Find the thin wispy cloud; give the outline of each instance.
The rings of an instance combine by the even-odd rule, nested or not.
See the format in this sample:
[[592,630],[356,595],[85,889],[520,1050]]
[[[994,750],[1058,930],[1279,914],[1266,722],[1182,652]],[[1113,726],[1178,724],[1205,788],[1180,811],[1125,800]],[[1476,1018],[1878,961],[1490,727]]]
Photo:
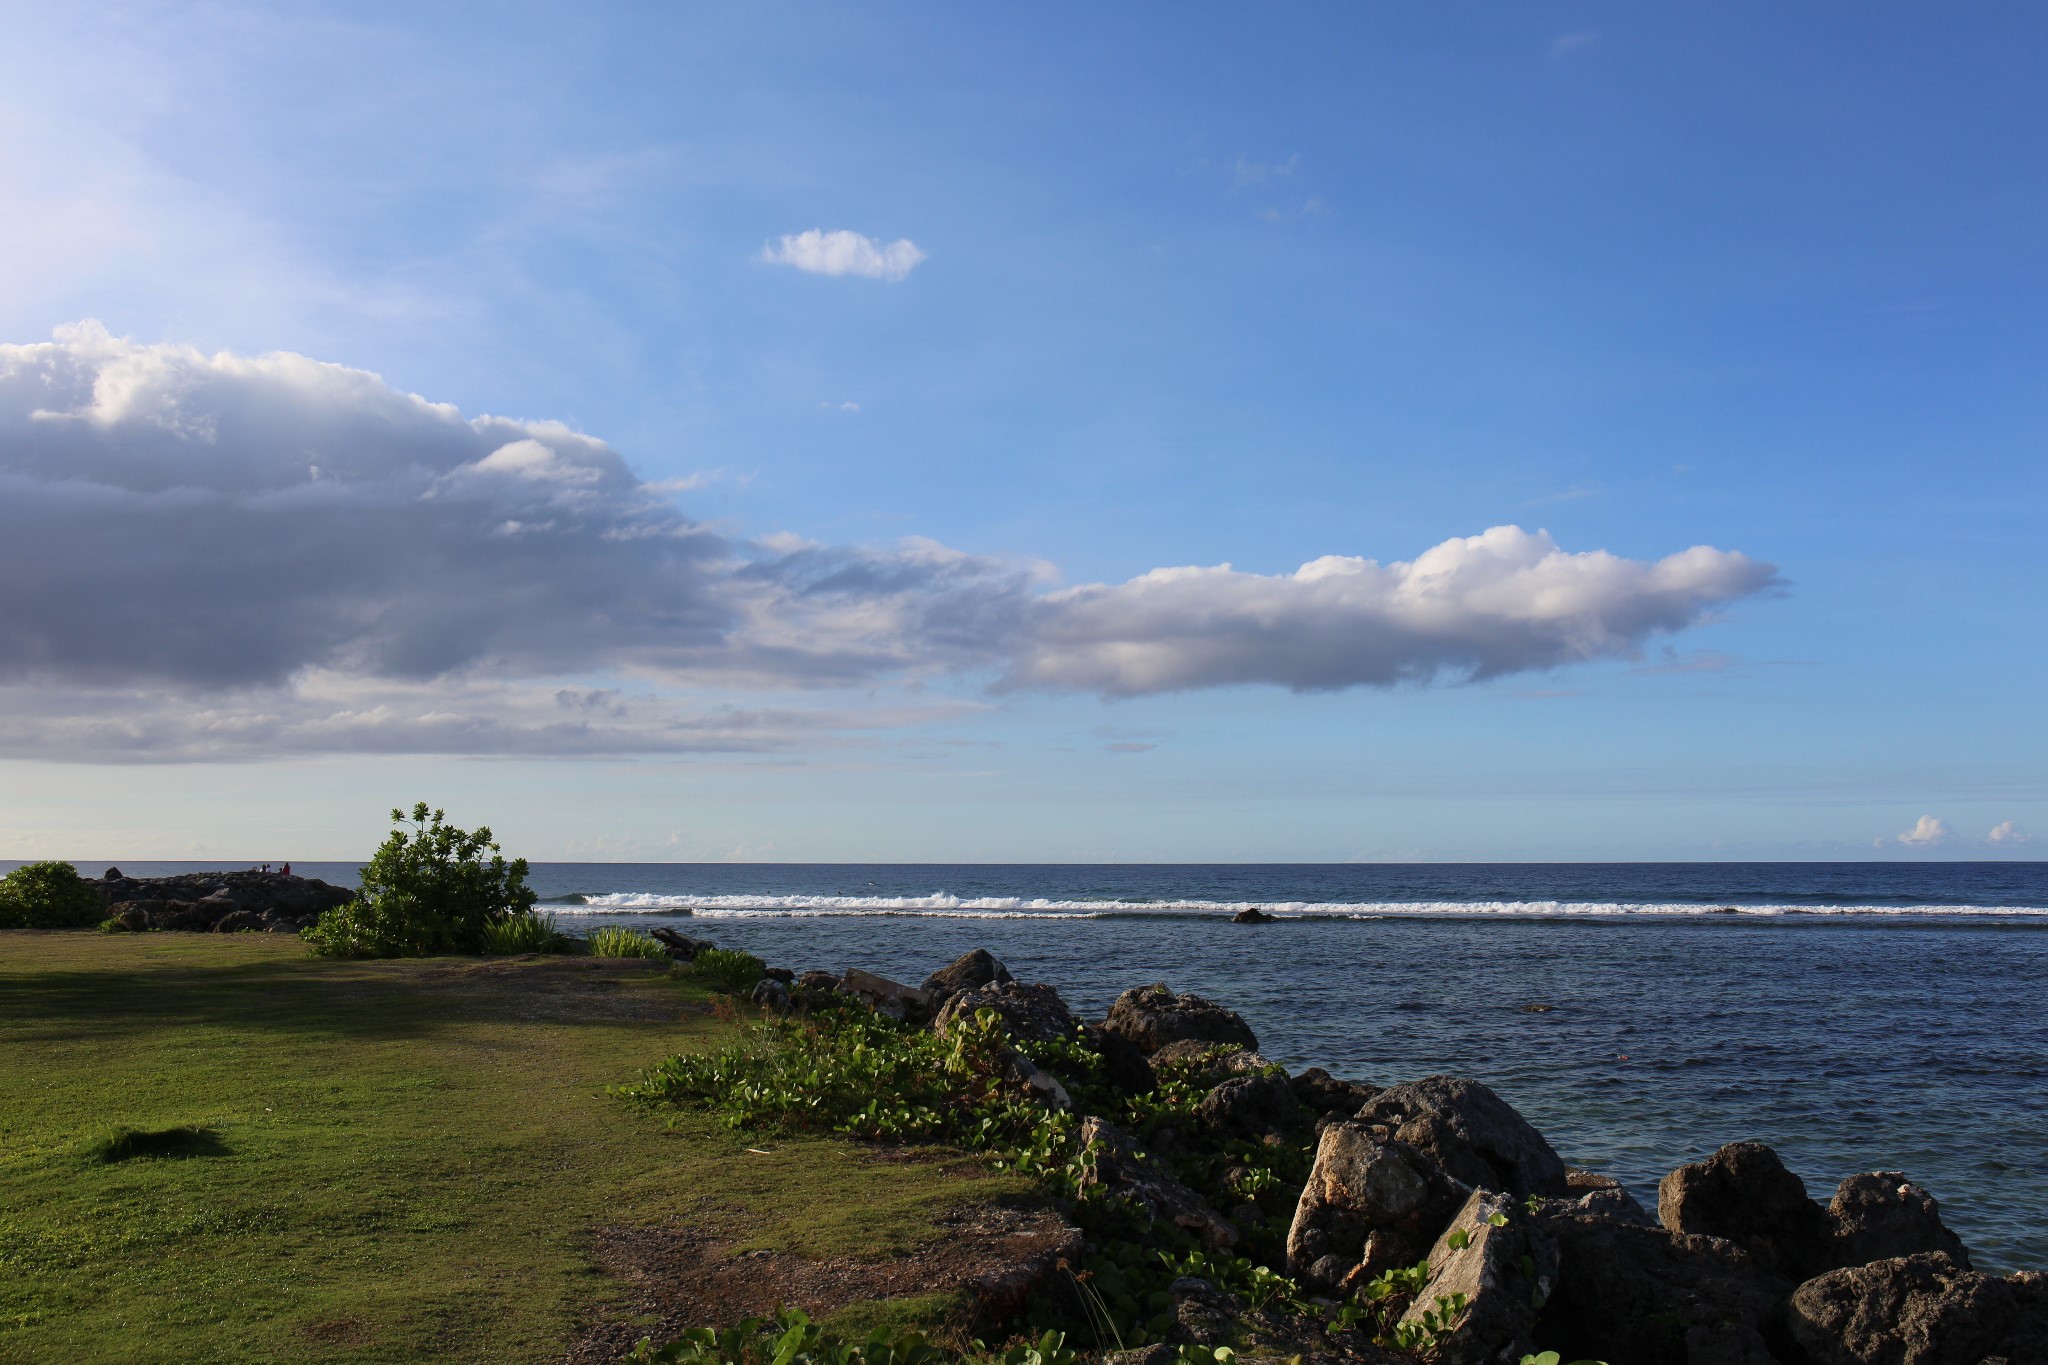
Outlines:
[[1260,211],[1260,218],[1271,223],[1294,223],[1323,216],[1329,212],[1328,206],[1320,196],[1310,195],[1297,201],[1268,206]]
[[760,258],[767,263],[791,267],[809,273],[831,276],[849,275],[892,282],[902,282],[927,256],[907,237],[886,243],[853,231],[812,229],[798,234],[785,235],[765,245]]
[[1581,30],[1557,36],[1552,39],[1549,46],[1550,55],[1554,59],[1563,58],[1591,47],[1600,41],[1601,33],[1591,30]]
[[1735,656],[1712,650],[1699,650],[1680,652],[1666,645],[1659,652],[1658,662],[1639,665],[1628,670],[1630,674],[1646,676],[1725,673],[1742,661]]
[[1301,170],[1301,156],[1295,152],[1283,160],[1270,162],[1255,160],[1241,154],[1225,165],[1225,171],[1234,187],[1241,189],[1291,178]]
[[[786,533],[744,541],[691,518],[674,504],[682,484],[642,481],[604,441],[555,423],[476,417],[391,388],[375,375],[286,353],[252,357],[122,341],[87,323],[42,344],[0,347],[0,754],[220,757],[313,752],[606,753],[768,749],[877,724],[916,724],[987,691],[1092,693],[1109,699],[1252,684],[1304,692],[1481,679],[1638,655],[1653,641],[1774,586],[1771,565],[1703,545],[1652,562],[1560,548],[1547,533],[1508,526],[1446,541],[1405,562],[1326,555],[1289,574],[1250,574],[1227,565],[1159,568],[1120,583],[1060,587],[1047,564],[974,555],[914,536],[889,547],[833,546]],[[960,699],[929,691],[907,706],[722,707],[715,697],[925,684],[952,678]]]

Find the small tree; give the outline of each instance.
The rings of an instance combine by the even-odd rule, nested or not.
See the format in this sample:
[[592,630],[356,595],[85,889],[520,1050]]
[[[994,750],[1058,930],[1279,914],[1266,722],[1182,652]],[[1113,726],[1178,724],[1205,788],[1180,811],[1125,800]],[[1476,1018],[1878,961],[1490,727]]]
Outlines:
[[504,860],[488,826],[468,833],[445,822],[445,813],[418,802],[409,819],[402,810],[392,810],[393,831],[362,871],[356,900],[326,913],[302,935],[318,955],[340,957],[388,957],[483,951],[487,926],[530,908],[537,897],[525,884],[528,867],[525,859]]
[[45,861],[24,865],[0,878],[0,928],[39,927],[43,928],[87,926],[99,922],[105,914],[105,904],[99,893],[85,883],[71,863],[60,861]]

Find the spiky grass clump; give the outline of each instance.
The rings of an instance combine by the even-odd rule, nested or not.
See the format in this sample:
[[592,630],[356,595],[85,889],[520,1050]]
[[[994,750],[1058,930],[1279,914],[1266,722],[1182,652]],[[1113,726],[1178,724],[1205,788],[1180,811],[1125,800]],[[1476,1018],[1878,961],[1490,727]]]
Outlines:
[[698,974],[706,978],[718,989],[736,995],[747,995],[765,976],[765,963],[758,957],[741,951],[722,949],[707,949],[697,953],[691,963]]
[[603,926],[591,931],[587,938],[591,954],[598,957],[664,959],[669,955],[664,947],[644,932],[620,926]]
[[553,914],[523,911],[510,914],[486,926],[483,932],[483,952],[493,955],[511,955],[560,952],[566,948],[566,938],[558,930],[556,918]]

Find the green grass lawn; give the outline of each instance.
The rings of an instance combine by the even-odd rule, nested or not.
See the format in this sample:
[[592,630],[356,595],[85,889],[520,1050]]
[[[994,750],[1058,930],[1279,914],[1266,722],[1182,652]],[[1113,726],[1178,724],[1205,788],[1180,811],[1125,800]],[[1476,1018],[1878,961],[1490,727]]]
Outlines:
[[751,1246],[821,1255],[883,1255],[929,1239],[936,1213],[1010,1188],[995,1179],[875,1162],[841,1143],[753,1143],[688,1115],[669,1125],[604,1093],[670,1052],[699,1045],[731,1027],[708,1015],[701,992],[653,963],[577,958],[337,962],[314,959],[290,937],[0,931],[0,1362],[545,1361],[562,1353],[591,1318],[618,1314],[617,1289],[588,1259],[597,1227],[680,1226]]

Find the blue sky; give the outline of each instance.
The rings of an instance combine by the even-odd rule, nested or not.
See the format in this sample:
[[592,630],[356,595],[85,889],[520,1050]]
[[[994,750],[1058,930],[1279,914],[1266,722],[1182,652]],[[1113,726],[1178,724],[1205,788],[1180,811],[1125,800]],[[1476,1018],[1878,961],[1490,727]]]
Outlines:
[[[351,857],[375,844],[387,807],[424,796],[535,857],[1046,860],[2036,857],[2047,831],[2042,534],[2046,20],[2034,7],[1244,6],[11,6],[0,64],[0,323],[22,404],[0,427],[15,631],[0,652],[0,854]],[[1498,631],[1498,583],[1465,593],[1452,645],[1371,595],[1338,602],[1288,576],[1325,555],[1397,564],[1503,525],[1550,533],[1557,573],[1601,575],[1597,609]],[[300,557],[322,531],[247,490],[321,465],[443,479],[348,512],[357,559]],[[523,531],[511,551],[415,516],[460,478]],[[816,272],[810,230],[905,246],[879,274]],[[110,553],[63,519],[86,484],[128,516]],[[1698,545],[1726,555],[1648,604],[1647,568]],[[528,494],[542,484],[604,523],[571,544]],[[44,395],[75,381],[100,407],[50,419]],[[1230,564],[1235,575],[1129,585],[1155,569]],[[461,594],[507,627],[466,646]],[[551,706],[612,728],[571,744]],[[114,413],[109,374],[154,376]],[[636,536],[709,548],[635,559]],[[248,369],[277,352],[330,367]],[[417,393],[448,420],[392,406]]]

